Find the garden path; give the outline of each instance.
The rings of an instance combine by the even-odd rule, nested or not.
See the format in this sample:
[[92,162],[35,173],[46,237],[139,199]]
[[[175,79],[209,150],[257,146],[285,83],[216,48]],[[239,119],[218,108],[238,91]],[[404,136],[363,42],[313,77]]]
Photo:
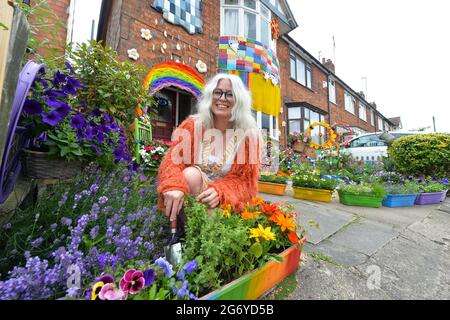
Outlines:
[[[299,221],[302,225],[306,225],[308,220],[313,219],[319,224],[319,229],[308,227],[309,234],[304,249],[301,266],[296,275],[296,288],[283,298],[293,300],[322,299],[450,299],[450,197],[441,205],[416,206],[407,208],[369,208],[346,206],[339,203],[336,196],[331,203],[314,202],[295,199],[289,196],[274,196],[266,194],[258,194],[268,201],[290,201],[301,214]],[[276,290],[266,298],[277,298]]]

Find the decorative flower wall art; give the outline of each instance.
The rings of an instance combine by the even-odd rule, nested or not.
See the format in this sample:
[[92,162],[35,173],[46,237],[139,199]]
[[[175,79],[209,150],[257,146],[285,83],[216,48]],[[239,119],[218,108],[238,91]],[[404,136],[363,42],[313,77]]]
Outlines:
[[206,73],[207,71],[207,66],[202,60],[198,60],[197,65],[196,63],[196,67],[198,71],[198,72],[202,73]]
[[128,57],[131,59],[135,60],[135,61],[139,59],[139,57],[140,57],[138,52],[137,49],[133,48],[128,50],[127,49]]
[[150,30],[148,29],[141,29],[141,37],[148,41],[149,40],[152,38],[152,35]]

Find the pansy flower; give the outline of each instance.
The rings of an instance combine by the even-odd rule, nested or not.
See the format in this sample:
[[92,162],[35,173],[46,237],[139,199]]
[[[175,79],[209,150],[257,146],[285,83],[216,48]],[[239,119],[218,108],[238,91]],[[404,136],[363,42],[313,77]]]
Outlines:
[[128,295],[127,294],[127,293],[117,288],[116,287],[114,283],[107,283],[102,287],[98,296],[101,300],[126,300]]
[[129,269],[125,274],[120,281],[119,285],[121,290],[127,293],[134,294],[135,294],[141,291],[145,284],[145,281],[144,276],[142,272],[134,269]]
[[111,275],[107,274],[105,274],[96,280],[96,282],[93,287],[92,289],[91,296],[91,300],[97,300],[99,299],[99,295],[103,287],[104,286],[109,283],[114,283],[114,279]]

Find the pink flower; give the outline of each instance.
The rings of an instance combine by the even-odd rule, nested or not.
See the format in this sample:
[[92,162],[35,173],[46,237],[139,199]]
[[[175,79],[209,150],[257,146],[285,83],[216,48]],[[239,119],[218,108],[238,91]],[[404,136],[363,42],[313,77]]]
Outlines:
[[143,288],[145,284],[145,280],[141,271],[138,271],[134,269],[129,269],[125,274],[120,281],[120,289],[126,293],[136,294],[137,293]]
[[127,293],[121,290],[116,288],[114,283],[107,283],[107,284],[103,286],[99,294],[99,298],[102,300],[126,300],[127,298]]

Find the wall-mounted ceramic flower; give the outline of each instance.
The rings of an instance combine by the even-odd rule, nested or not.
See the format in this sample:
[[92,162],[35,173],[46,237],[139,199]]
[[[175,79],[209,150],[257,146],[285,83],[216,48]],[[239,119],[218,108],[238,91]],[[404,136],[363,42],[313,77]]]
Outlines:
[[203,61],[199,60],[198,61],[196,65],[197,70],[201,73],[206,73],[207,71],[207,66]]
[[166,38],[168,35],[166,31],[163,32],[163,33]]
[[148,29],[141,29],[141,37],[145,39],[146,40],[150,40],[152,37],[151,31]]
[[275,76],[271,75],[271,80],[273,85],[277,85],[278,84],[278,80]]
[[181,47],[179,43],[177,43],[176,48],[179,52],[181,49]]
[[264,72],[264,78],[266,81],[270,79],[270,74],[266,72]]
[[162,44],[162,48],[165,50],[167,50],[167,45],[164,41]]
[[138,51],[137,53],[137,49],[133,48],[129,50],[127,50],[128,54],[128,56],[129,58],[134,60],[138,60],[139,58],[140,57]]

